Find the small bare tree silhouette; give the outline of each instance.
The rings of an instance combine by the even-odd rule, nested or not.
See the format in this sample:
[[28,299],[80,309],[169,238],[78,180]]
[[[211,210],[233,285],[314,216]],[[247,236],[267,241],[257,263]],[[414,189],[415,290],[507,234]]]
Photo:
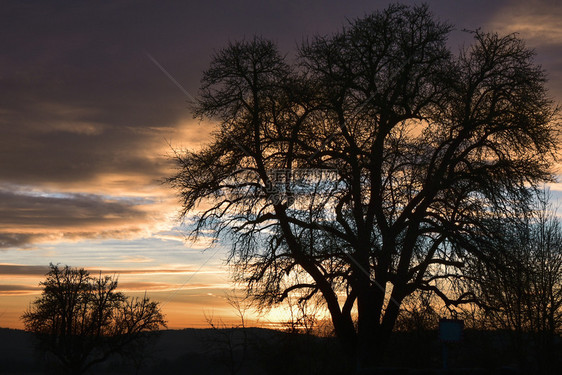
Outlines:
[[100,363],[117,354],[128,357],[142,353],[141,349],[149,338],[148,334],[166,325],[158,303],[151,301],[146,295],[142,298],[128,298],[116,290],[118,284],[116,276],[105,276],[93,277],[83,268],[61,267],[51,264],[45,280],[39,284],[43,286],[42,295],[34,301],[22,316],[26,330],[34,333],[38,340],[39,350],[54,356],[66,373],[74,375],[83,373],[94,365]]
[[243,299],[239,297],[234,292],[231,294],[227,294],[227,298],[228,304],[237,312],[238,323],[229,325],[225,323],[220,319],[215,319],[212,315],[206,316],[207,323],[211,328],[213,332],[213,336],[207,339],[209,345],[209,349],[214,357],[226,367],[231,375],[237,375],[246,363],[246,359],[250,344],[250,339],[248,330],[246,326],[246,314],[249,308],[249,304]]

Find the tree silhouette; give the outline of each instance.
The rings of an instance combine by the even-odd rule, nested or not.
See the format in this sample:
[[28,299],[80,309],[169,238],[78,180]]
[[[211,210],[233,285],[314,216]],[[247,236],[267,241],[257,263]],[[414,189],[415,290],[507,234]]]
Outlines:
[[473,31],[474,43],[454,57],[445,44],[451,27],[434,19],[426,6],[393,5],[351,23],[335,35],[315,38],[300,45],[297,62],[289,64],[272,42],[260,38],[232,43],[217,53],[205,74],[195,115],[219,122],[213,141],[203,150],[178,154],[178,172],[168,180],[181,194],[184,215],[195,214],[193,235],[207,235],[209,229],[231,237],[233,243],[229,261],[235,272],[235,279],[246,284],[248,293],[266,306],[281,302],[291,294],[305,301],[320,294],[331,316],[335,331],[347,351],[357,359],[358,367],[366,367],[379,362],[405,297],[418,290],[432,292],[450,306],[475,300],[474,293],[457,292],[456,284],[463,280],[465,261],[489,262],[500,224],[528,206],[534,187],[553,178],[550,167],[555,147],[557,110],[546,95],[544,71],[533,63],[533,53],[515,36]]
[[148,338],[147,333],[158,330],[160,326],[165,326],[165,321],[158,304],[149,300],[146,296],[142,298],[128,298],[117,290],[117,278],[108,276],[95,278],[82,268],[61,267],[51,264],[45,281],[40,283],[43,287],[42,295],[33,302],[30,307],[22,316],[26,330],[34,333],[38,340],[39,349],[54,356],[68,374],[81,374],[96,364],[104,361],[114,354],[131,355],[140,350]]
[[545,192],[539,198],[535,210],[529,212],[513,225],[504,227],[506,241],[498,246],[503,261],[490,264],[471,264],[473,288],[479,293],[479,301],[484,310],[486,318],[496,327],[505,329],[512,333],[513,348],[522,366],[529,366],[528,357],[533,359],[536,372],[543,374],[552,373],[555,366],[554,344],[556,335],[562,332],[562,226],[552,207],[548,202],[548,196]]

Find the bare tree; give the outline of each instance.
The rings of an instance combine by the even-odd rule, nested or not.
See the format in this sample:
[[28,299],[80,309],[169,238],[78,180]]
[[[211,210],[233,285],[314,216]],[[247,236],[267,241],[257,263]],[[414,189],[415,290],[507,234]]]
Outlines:
[[553,352],[556,336],[562,332],[562,226],[549,201],[547,192],[539,196],[536,209],[528,213],[515,225],[505,227],[507,242],[498,248],[505,260],[500,267],[492,267],[488,264],[475,265],[472,277],[476,289],[479,293],[479,299],[487,318],[493,326],[512,332],[514,348],[522,365],[526,367],[530,355],[541,373],[551,373],[555,356]]
[[215,358],[225,366],[232,375],[238,374],[247,364],[247,356],[251,342],[246,324],[246,313],[250,307],[247,301],[237,296],[235,291],[231,294],[227,295],[228,304],[235,310],[239,320],[237,324],[226,325],[222,320],[216,320],[211,316],[206,316],[207,324],[211,327],[213,334],[209,341],[209,350],[213,353]]
[[22,316],[26,330],[34,333],[38,340],[40,350],[53,355],[68,374],[82,374],[96,364],[105,361],[114,354],[133,355],[141,349],[143,344],[148,338],[147,333],[155,331],[166,324],[158,303],[149,300],[146,295],[142,298],[128,298],[116,290],[118,282],[115,277],[107,276],[94,278],[83,268],[61,267],[51,264],[45,281],[41,283],[43,290],[41,297],[37,298]]
[[456,289],[456,283],[464,277],[463,266],[469,258],[479,262],[491,262],[492,240],[497,234],[493,226],[525,209],[532,196],[532,188],[552,179],[551,163],[558,126],[552,121],[558,112],[546,95],[544,72],[532,62],[533,53],[514,35],[473,32],[474,44],[454,57],[445,42],[451,27],[434,19],[426,6],[391,5],[386,9],[357,20],[332,37],[316,37],[300,46],[298,62],[291,65],[281,56],[273,43],[260,38],[233,43],[217,53],[205,74],[196,115],[216,120],[220,124],[211,143],[204,150],[179,155],[177,174],[168,180],[181,193],[184,215],[196,213],[194,235],[204,235],[208,229],[233,237],[230,260],[237,281],[247,284],[247,292],[265,306],[281,302],[293,293],[307,300],[320,294],[331,316],[336,334],[361,368],[379,362],[398,316],[403,299],[418,289],[435,293],[447,306],[473,301],[475,296]]

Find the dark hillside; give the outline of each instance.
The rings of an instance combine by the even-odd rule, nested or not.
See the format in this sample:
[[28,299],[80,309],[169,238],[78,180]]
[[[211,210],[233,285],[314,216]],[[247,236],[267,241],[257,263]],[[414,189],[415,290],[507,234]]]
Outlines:
[[0,328],[0,374],[40,373],[41,366],[39,365],[38,356],[34,351],[33,336],[25,331],[5,328]]
[[[190,329],[161,331],[153,343],[135,358],[125,361],[118,357],[113,358],[92,370],[91,374],[188,374],[192,375],[253,374],[290,375],[301,374],[344,374],[349,373],[345,357],[335,339],[286,333],[262,328],[248,328],[244,329]],[[501,331],[482,331],[466,330],[463,343],[451,345],[449,349],[450,372],[441,371],[441,347],[435,331],[397,332],[390,343],[383,368],[365,374],[517,374],[533,373],[532,368],[524,372],[517,370],[521,359],[515,355],[509,344],[509,334]],[[56,373],[55,369],[34,351],[32,335],[24,331],[11,329],[0,329],[0,374],[41,374]],[[528,359],[531,364],[533,357],[532,347],[527,347]],[[561,368],[558,362],[552,368]],[[561,349],[559,340],[556,348]]]

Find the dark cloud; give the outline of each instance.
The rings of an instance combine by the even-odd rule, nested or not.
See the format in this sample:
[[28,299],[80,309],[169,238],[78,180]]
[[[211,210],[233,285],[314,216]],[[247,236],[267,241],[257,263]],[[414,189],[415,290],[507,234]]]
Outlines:
[[35,293],[43,288],[26,285],[0,284],[0,295],[4,296],[13,295],[22,295],[34,293]]
[[29,191],[19,192],[0,187],[0,248],[17,247],[24,247],[36,242],[52,239],[69,239],[111,237],[122,237],[133,232],[140,231],[140,227],[147,219],[147,213],[139,208],[142,204],[147,204],[151,201],[137,198],[120,198],[89,194],[60,194],[54,193],[48,194]]
[[15,285],[9,284],[11,285],[0,285],[0,294],[3,292],[20,292],[27,291],[40,290],[40,288],[38,287],[31,287],[27,285]]
[[44,235],[31,233],[0,233],[0,249],[5,248],[24,248],[28,246],[33,243],[40,242],[48,238]]
[[4,264],[0,264],[0,275],[8,275],[12,276],[16,275],[31,276],[42,276],[46,274],[49,270],[49,266],[29,265],[24,265]]
[[87,194],[66,194],[58,196],[36,196],[25,194],[21,194],[0,190],[0,209],[2,213],[0,217],[0,225],[51,227],[81,227],[88,225],[104,223],[115,220],[136,219],[143,214],[136,208],[137,202],[124,199],[119,200],[102,196]]

